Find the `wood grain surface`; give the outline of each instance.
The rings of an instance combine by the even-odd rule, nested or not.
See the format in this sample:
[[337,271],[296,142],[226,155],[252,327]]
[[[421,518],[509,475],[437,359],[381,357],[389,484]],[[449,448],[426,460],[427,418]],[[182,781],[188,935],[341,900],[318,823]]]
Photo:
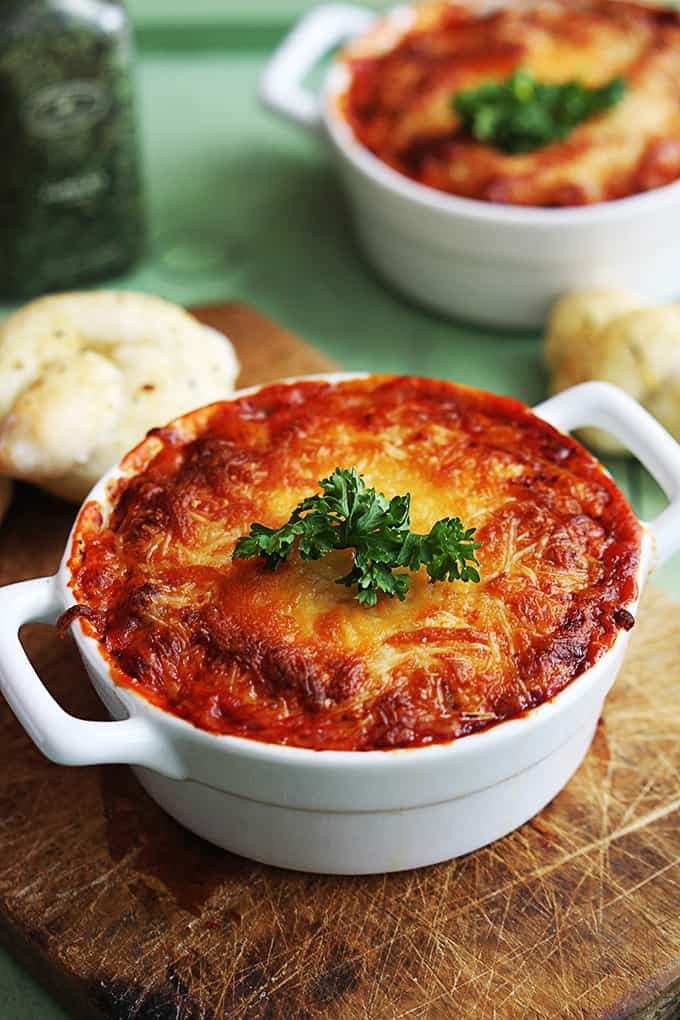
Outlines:
[[[590,753],[572,782],[540,815],[512,835],[460,860],[404,874],[354,878],[316,877],[265,867],[220,851],[182,829],[153,804],[126,767],[68,768],[52,765],[37,752],[3,702],[0,708],[0,931],[6,943],[69,1002],[75,1014],[97,1020],[371,1020],[490,1020],[622,1020],[629,1017],[664,1020],[677,1015],[680,999],[680,618],[677,604],[653,589],[646,595],[623,672],[609,698]],[[0,582],[54,571],[75,509],[27,487],[20,487],[10,516],[0,531]],[[242,383],[326,369],[328,361],[243,305],[203,310],[201,317],[234,337],[243,365]],[[46,685],[67,709],[84,718],[105,718],[70,640],[59,642],[50,627],[26,627],[24,641]]]

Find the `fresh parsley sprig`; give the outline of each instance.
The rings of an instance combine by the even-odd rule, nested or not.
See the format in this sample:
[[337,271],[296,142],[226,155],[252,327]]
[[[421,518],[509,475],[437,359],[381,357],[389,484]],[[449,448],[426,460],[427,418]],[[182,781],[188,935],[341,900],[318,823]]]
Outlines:
[[509,78],[500,82],[489,82],[460,92],[453,99],[454,108],[461,118],[463,128],[477,140],[494,146],[510,154],[524,153],[566,138],[579,123],[610,108],[620,101],[626,90],[626,80],[620,77],[615,78],[599,88],[590,88],[575,80],[557,84],[538,82],[528,70],[519,69]]
[[357,600],[364,605],[375,606],[380,592],[404,601],[411,581],[408,573],[393,571],[402,566],[415,573],[424,565],[431,582],[447,580],[480,581],[475,552],[481,545],[473,541],[474,528],[465,529],[459,518],[445,518],[435,523],[429,533],[421,535],[410,531],[410,494],[388,498],[367,485],[357,470],[336,468],[332,475],[318,482],[322,492],[303,500],[293,511],[288,521],[277,530],[258,523],[251,524],[249,535],[238,538],[232,558],[248,559],[257,556],[264,558],[266,567],[274,571],[286,559],[296,544],[301,558],[309,560],[320,559],[332,550],[354,549],[354,562],[350,572],[335,582],[350,587],[357,585]]

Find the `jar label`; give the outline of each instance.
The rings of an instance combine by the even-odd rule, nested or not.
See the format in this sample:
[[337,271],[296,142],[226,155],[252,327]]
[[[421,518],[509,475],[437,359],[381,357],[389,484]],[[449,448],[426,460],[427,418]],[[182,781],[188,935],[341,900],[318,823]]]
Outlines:
[[76,205],[93,201],[109,184],[108,177],[100,171],[93,170],[82,174],[59,180],[47,182],[41,185],[38,191],[38,197],[44,204],[57,204]]
[[24,121],[27,132],[35,137],[42,138],[57,138],[66,137],[90,128],[105,116],[110,106],[110,97],[106,88],[99,82],[92,80],[73,80],[48,85],[40,89],[31,96],[24,105]]

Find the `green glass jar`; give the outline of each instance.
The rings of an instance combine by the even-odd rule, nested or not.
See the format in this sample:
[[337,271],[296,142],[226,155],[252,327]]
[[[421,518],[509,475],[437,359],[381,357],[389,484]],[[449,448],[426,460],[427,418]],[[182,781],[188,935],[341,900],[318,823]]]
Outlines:
[[142,201],[134,119],[129,21],[119,0],[4,0],[0,9],[0,292],[5,298],[14,299],[70,287],[127,269],[141,252],[143,234]]

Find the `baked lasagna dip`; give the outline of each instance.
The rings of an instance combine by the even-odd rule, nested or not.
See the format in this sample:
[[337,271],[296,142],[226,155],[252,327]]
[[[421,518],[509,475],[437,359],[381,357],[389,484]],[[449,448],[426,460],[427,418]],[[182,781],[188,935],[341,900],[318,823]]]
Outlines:
[[680,12],[619,0],[522,0],[514,5],[427,3],[414,7],[413,23],[404,28],[404,19],[386,19],[345,52],[350,81],[339,106],[359,142],[390,167],[423,184],[460,196],[494,202],[533,206],[573,206],[626,197],[670,183],[680,177]]
[[75,604],[61,620],[64,627],[78,618],[85,631],[98,639],[116,682],[204,730],[313,749],[368,750],[417,747],[447,742],[514,717],[550,699],[609,651],[619,631],[634,624],[629,608],[636,598],[641,528],[619,490],[591,454],[515,401],[446,382],[406,377],[374,376],[337,382],[315,381],[273,385],[230,402],[215,403],[154,431],[122,463],[122,476],[109,484],[110,510],[91,500],[80,513],[70,557]]

